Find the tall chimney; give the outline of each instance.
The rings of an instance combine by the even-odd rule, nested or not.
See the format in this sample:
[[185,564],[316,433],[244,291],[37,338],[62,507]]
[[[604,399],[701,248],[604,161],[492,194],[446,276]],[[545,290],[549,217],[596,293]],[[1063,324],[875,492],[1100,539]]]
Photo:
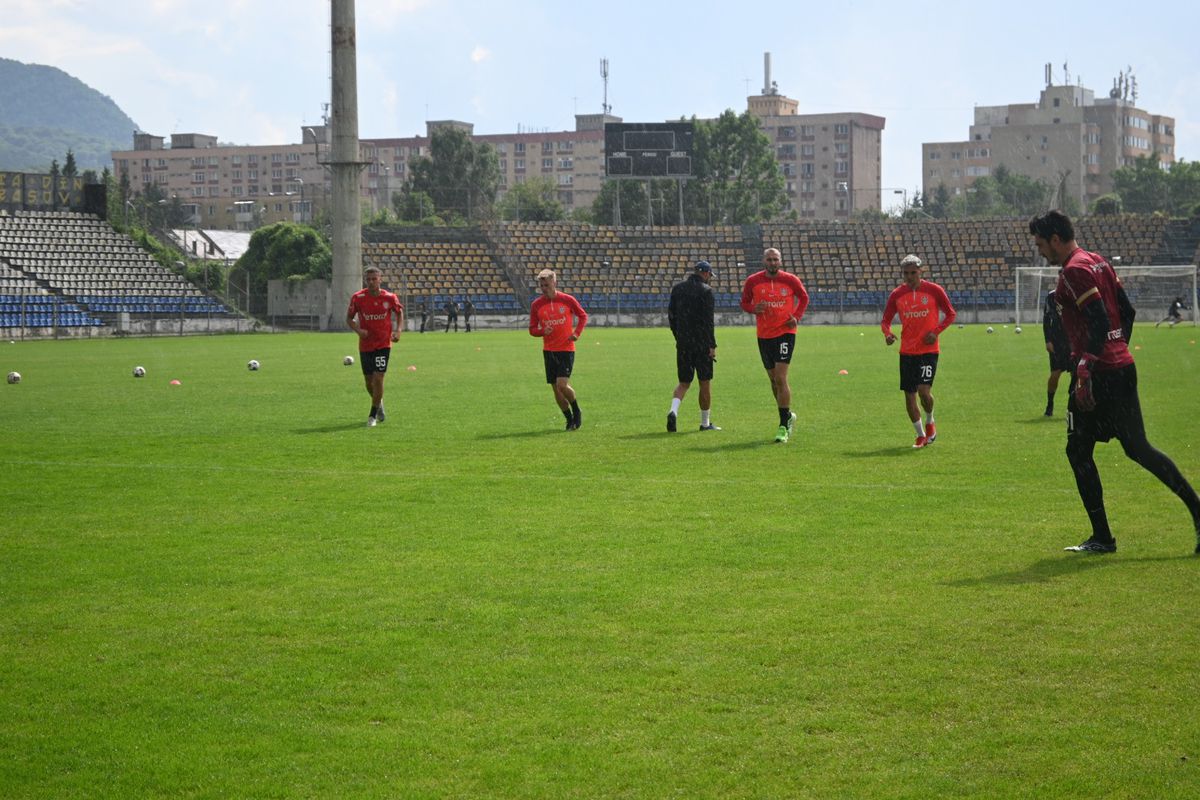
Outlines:
[[332,51],[331,116],[332,140],[330,164],[332,188],[332,248],[333,262],[330,303],[327,316],[329,328],[339,329],[345,326],[344,315],[350,296],[362,286],[361,220],[359,182],[361,166],[359,155],[357,94],[355,0],[331,0]]
[[764,52],[764,87],[762,93],[763,95],[767,95],[771,94],[771,56],[770,52]]

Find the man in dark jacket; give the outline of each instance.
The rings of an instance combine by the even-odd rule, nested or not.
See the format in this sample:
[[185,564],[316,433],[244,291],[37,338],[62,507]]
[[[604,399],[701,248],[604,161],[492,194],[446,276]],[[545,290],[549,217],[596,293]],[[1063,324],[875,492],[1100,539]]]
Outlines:
[[668,310],[668,321],[676,342],[678,383],[674,391],[670,410],[667,416],[667,432],[677,431],[677,416],[680,405],[694,378],[699,380],[699,405],[701,412],[700,431],[721,430],[711,422],[711,384],[716,351],[714,324],[714,296],[709,284],[713,276],[712,266],[702,259],[696,263],[693,274],[672,288]]

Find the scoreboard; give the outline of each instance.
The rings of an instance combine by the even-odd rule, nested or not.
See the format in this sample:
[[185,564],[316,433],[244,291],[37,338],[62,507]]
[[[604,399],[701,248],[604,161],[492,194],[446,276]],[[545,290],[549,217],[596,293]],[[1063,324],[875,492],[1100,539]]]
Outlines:
[[606,171],[607,177],[652,178],[690,177],[692,173],[694,126],[690,121],[667,123],[605,123],[605,151]]

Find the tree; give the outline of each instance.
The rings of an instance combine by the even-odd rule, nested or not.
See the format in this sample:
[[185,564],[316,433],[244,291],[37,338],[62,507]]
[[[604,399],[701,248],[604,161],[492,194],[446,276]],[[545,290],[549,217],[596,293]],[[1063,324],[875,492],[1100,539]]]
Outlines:
[[520,221],[553,221],[562,220],[565,216],[565,210],[558,198],[558,188],[552,179],[539,176],[517,184],[509,189],[499,203],[500,219]]
[[447,220],[459,218],[469,221],[488,218],[491,214],[498,190],[500,178],[498,157],[489,144],[475,144],[465,132],[458,128],[443,127],[432,130],[429,156],[416,157],[409,162],[409,177],[404,190],[424,192],[433,200],[437,213]]
[[78,170],[74,153],[72,149],[68,148],[64,165],[62,171],[63,177],[72,178],[78,174]]
[[436,216],[436,209],[434,201],[427,192],[414,190],[409,186],[399,193],[393,195],[393,205],[397,218],[404,222],[438,225],[444,224],[443,220]]
[[617,224],[617,200],[619,192],[619,221],[623,224],[642,224],[647,218],[649,202],[643,180],[609,179],[604,182],[599,193],[592,206],[592,218],[596,225],[610,225]]
[[949,201],[948,216],[957,218],[970,217],[1028,217],[1045,209],[1050,190],[1043,182],[1012,172],[1001,163],[990,175],[978,178],[964,194]]
[[1171,201],[1166,173],[1162,169],[1157,154],[1137,157],[1132,165],[1123,166],[1113,172],[1113,190],[1119,196],[1126,211],[1133,213],[1150,213],[1158,211],[1170,211]]
[[1098,215],[1117,215],[1121,213],[1122,209],[1122,204],[1119,195],[1112,193],[1099,196],[1092,205],[1091,213]]
[[928,214],[934,218],[943,219],[948,218],[951,199],[948,189],[943,183],[939,183],[934,192],[932,202],[927,196],[925,200],[925,209]]
[[779,218],[787,206],[785,182],[771,145],[758,120],[747,111],[739,115],[728,109],[713,121],[695,121],[693,164],[693,179],[687,182],[684,193],[685,215],[688,221],[731,224],[743,224]]
[[234,268],[247,274],[250,296],[259,300],[266,297],[268,280],[292,278],[296,280],[329,279],[332,273],[332,253],[328,242],[312,227],[291,222],[281,222],[257,229],[251,236],[246,252],[238,260]]

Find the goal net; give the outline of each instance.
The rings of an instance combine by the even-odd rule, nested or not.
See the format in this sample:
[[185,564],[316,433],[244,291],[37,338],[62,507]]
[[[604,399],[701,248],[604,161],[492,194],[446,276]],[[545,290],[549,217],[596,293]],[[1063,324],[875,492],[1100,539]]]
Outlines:
[[[1182,312],[1183,320],[1195,325],[1197,318],[1197,265],[1186,264],[1146,266],[1118,265],[1114,266],[1130,300],[1138,312],[1137,323],[1156,322],[1165,318],[1169,307],[1176,298],[1181,298],[1185,308]],[[1018,324],[1033,324],[1041,321],[1046,294],[1057,286],[1059,268],[1055,266],[1017,267],[1015,283],[1015,319]]]

